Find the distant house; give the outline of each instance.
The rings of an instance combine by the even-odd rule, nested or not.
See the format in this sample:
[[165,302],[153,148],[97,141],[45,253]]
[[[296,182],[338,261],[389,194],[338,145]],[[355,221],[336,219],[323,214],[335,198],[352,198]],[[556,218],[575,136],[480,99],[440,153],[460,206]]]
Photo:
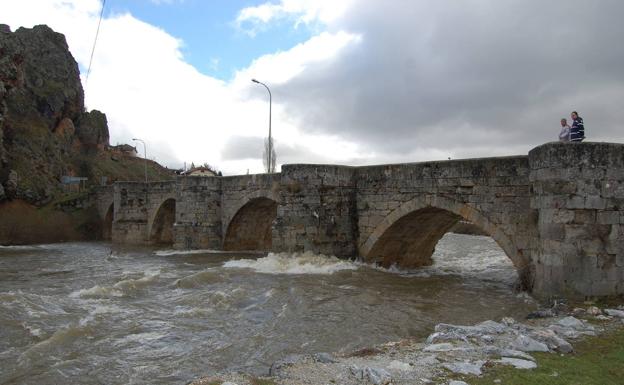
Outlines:
[[136,147],[134,147],[128,144],[120,144],[122,145],[110,146],[110,150],[114,153],[116,153],[120,155],[127,155],[131,156],[136,157],[138,153],[136,149]]
[[201,176],[206,177],[217,176],[217,173],[208,167],[200,166],[201,167],[196,167],[192,168],[184,173],[184,175],[189,176]]

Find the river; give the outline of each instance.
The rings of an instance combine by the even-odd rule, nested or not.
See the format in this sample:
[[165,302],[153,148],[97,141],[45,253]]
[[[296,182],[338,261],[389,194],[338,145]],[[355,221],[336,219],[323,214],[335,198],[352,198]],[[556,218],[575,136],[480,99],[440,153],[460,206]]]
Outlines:
[[222,371],[243,371],[259,375],[266,374],[271,362],[290,354],[347,351],[408,337],[425,337],[438,322],[469,324],[505,316],[522,317],[537,305],[526,293],[515,293],[512,289],[516,274],[509,260],[490,237],[447,234],[438,244],[432,267],[414,271],[386,270],[359,263],[310,254],[257,256],[196,252],[184,254],[150,248],[114,246],[106,243],[74,243],[28,246],[0,247],[0,384],[184,384],[192,379]]

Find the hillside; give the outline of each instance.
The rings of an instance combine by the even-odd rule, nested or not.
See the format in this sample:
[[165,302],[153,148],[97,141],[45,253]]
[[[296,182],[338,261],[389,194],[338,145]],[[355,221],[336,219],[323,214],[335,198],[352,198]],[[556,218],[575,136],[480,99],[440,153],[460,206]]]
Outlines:
[[[0,244],[35,243],[98,238],[99,219],[95,213],[85,209],[69,213],[57,209],[57,202],[76,196],[77,186],[66,186],[61,183],[63,176],[86,177],[86,189],[101,184],[104,178],[108,184],[118,180],[143,180],[145,163],[143,159],[109,146],[109,132],[105,113],[95,110],[85,111],[84,94],[79,75],[79,67],[70,52],[64,36],[43,25],[31,29],[21,28],[12,33],[7,25],[0,25]],[[149,180],[165,180],[174,178],[174,173],[155,162],[147,161]]]
[[[96,110],[85,112],[83,88],[80,81],[78,65],[69,51],[65,37],[42,25],[31,29],[21,28],[12,33],[7,26],[0,26],[0,201],[11,200],[21,200],[37,206],[43,206],[62,194],[61,176],[87,177],[87,185],[98,185],[104,175],[109,182],[117,180],[142,180],[144,176],[143,161],[134,157],[113,152],[109,146],[109,133],[105,114]],[[148,162],[150,179],[171,179],[173,173],[154,162]]]

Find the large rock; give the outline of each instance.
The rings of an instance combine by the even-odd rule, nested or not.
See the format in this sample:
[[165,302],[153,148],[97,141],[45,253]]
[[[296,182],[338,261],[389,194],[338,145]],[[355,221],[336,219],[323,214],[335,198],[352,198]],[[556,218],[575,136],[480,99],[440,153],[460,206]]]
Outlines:
[[546,344],[550,349],[555,350],[562,353],[572,353],[573,349],[572,345],[562,338],[556,334],[557,333],[550,329],[541,329],[534,331],[531,335],[532,337]]
[[610,309],[605,309],[605,313],[610,316],[616,317],[624,319],[624,310]]
[[510,347],[512,349],[521,351],[526,352],[548,352],[549,350],[547,345],[532,338],[528,336],[520,334],[512,343]]
[[504,357],[500,360],[496,362],[498,362],[502,364],[515,366],[514,367],[517,369],[533,369],[537,367],[536,363],[532,361],[514,358]]
[[89,112],[82,113],[78,119],[76,131],[76,135],[81,144],[90,148],[95,147],[100,150],[109,144],[109,134],[106,115],[97,110],[93,110]]
[[471,362],[460,362],[450,363],[444,364],[444,367],[452,372],[457,374],[470,375],[475,375],[480,376],[482,372],[481,369],[486,361],[478,361],[473,363]]
[[[109,134],[105,115],[98,111],[84,112],[84,94],[80,79],[78,65],[70,52],[64,36],[41,24],[31,29],[21,28],[14,32],[5,27],[0,34],[0,172],[0,183],[4,184],[7,199],[22,199],[39,206],[50,200],[50,194],[61,192],[60,176],[65,175],[89,176],[96,161],[95,157],[83,156],[84,149],[103,150],[108,144]],[[20,175],[19,184],[7,179],[10,168]]]
[[20,28],[13,33],[0,33],[0,47],[4,53],[0,58],[0,79],[10,91],[6,96],[8,100],[9,114],[35,114],[46,123],[51,131],[64,116],[75,120],[84,109],[84,93],[80,82],[78,65],[69,51],[65,37],[44,25],[39,25],[31,29]]
[[353,364],[349,369],[352,375],[357,379],[362,381],[366,381],[375,385],[386,385],[392,383],[392,378],[389,372],[383,369],[368,367],[361,368]]

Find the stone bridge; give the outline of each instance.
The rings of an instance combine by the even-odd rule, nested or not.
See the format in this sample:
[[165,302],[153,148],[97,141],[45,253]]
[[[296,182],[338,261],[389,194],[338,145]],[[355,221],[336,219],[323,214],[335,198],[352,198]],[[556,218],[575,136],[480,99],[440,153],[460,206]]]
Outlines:
[[325,165],[283,165],[281,173],[225,177],[180,177],[174,181],[149,183],[120,182],[98,194],[98,208],[115,243],[168,244],[180,249],[192,248],[294,252],[310,251],[346,258],[359,258],[386,266],[416,267],[430,264],[437,241],[460,220],[470,221],[487,233],[500,245],[517,269],[523,286],[538,296],[588,297],[624,294],[624,145],[605,143],[562,144],[550,143],[534,149],[526,156],[460,160],[360,167]]

